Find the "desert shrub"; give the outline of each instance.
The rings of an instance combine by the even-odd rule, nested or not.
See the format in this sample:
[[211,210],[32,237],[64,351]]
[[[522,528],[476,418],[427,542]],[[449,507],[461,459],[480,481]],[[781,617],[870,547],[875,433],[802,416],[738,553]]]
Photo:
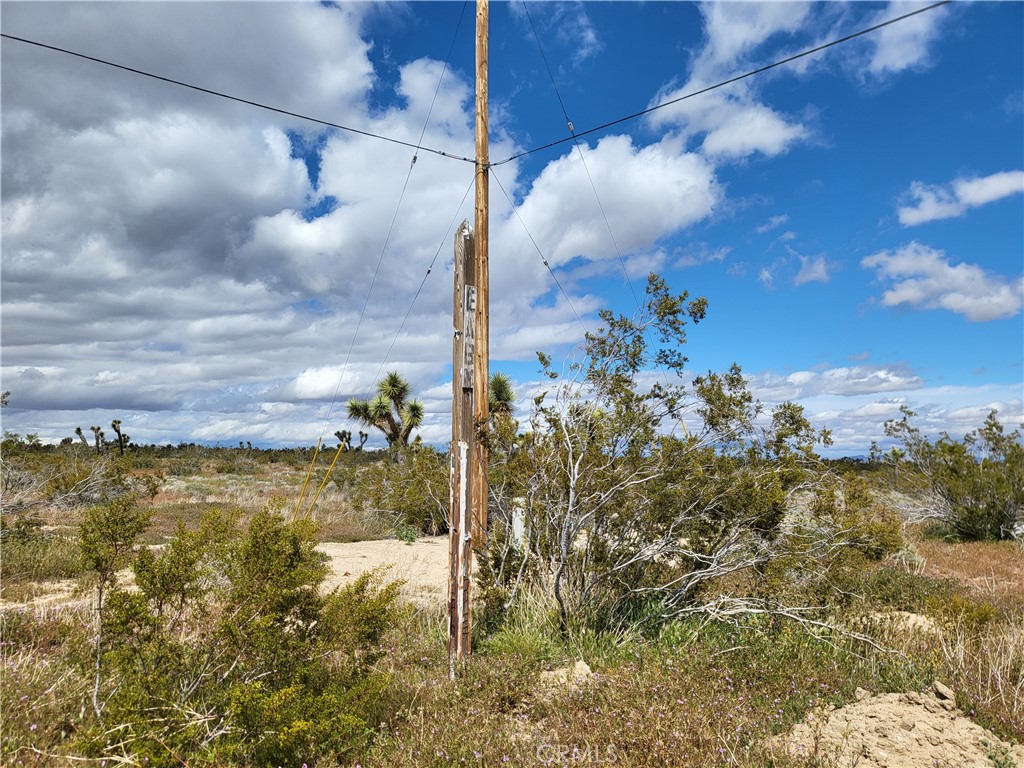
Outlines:
[[[522,546],[531,561],[530,581],[556,600],[565,632],[576,626],[615,631],[642,622],[656,623],[695,611],[707,611],[725,581],[758,573],[779,557],[800,535],[816,535],[821,526],[805,526],[798,532],[786,519],[794,495],[814,485],[822,466],[813,448],[829,439],[828,433],[814,430],[797,404],[783,403],[767,415],[751,395],[739,367],[694,378],[692,388],[682,385],[687,324],[704,319],[706,300],[671,294],[663,279],[650,275],[645,304],[630,318],[602,311],[602,327],[588,335],[579,356],[558,373],[544,355],[540,356],[547,389],[535,398],[529,426],[520,434],[497,427],[491,440],[492,471],[491,526],[495,539],[511,534],[515,519],[523,518]],[[700,417],[702,428],[667,434],[667,427],[691,413]],[[815,548],[804,546],[804,557],[811,557]]]
[[477,552],[473,577],[476,589],[474,599],[476,604],[474,624],[486,635],[498,630],[507,618],[509,608],[515,603],[519,588],[528,565],[527,553],[514,539],[507,526],[496,526],[489,538],[488,547]]
[[194,454],[188,453],[166,460],[165,463],[167,474],[171,476],[184,477],[188,477],[200,474],[202,470],[202,461],[200,457]]
[[125,494],[153,497],[162,481],[156,475],[135,473],[130,458],[108,454],[96,455],[76,445],[55,447],[49,446],[50,450],[23,448],[5,450],[0,462],[0,484],[3,494],[5,515],[18,515],[44,508],[55,510],[67,510],[104,502]]
[[447,455],[428,447],[396,448],[389,449],[388,458],[359,470],[352,495],[353,506],[393,521],[394,526],[403,523],[429,535],[436,535],[447,531],[449,499],[449,461]]
[[909,572],[901,568],[886,567],[864,574],[862,579],[849,585],[858,591],[870,606],[921,613],[927,612],[929,604],[933,606],[951,601],[963,588],[953,580],[936,578]]
[[805,509],[790,513],[788,535],[779,542],[776,555],[758,569],[753,588],[755,593],[767,599],[799,604],[839,607],[850,605],[856,596],[865,596],[865,578],[877,571],[883,561],[902,550],[905,544],[900,520],[894,510],[879,502],[861,475],[848,472],[840,477],[827,472],[820,476]]
[[[567,657],[566,636],[559,631],[559,617],[557,604],[541,591],[534,588],[521,594],[506,607],[498,590],[492,591],[490,595],[478,596],[479,603],[474,619],[474,639],[483,652],[493,655],[513,655],[539,663],[552,662],[561,657]],[[482,582],[493,584],[485,575]],[[488,596],[497,604],[488,605]]]
[[111,756],[156,766],[189,762],[252,765],[313,764],[322,759],[339,759],[362,744],[379,716],[380,693],[387,681],[373,672],[382,635],[390,627],[397,584],[381,585],[379,575],[365,574],[350,585],[323,596],[318,589],[327,571],[323,556],[315,550],[314,525],[305,519],[287,523],[269,509],[254,515],[245,529],[238,529],[236,516],[211,513],[190,530],[182,526],[160,554],[144,547],[133,555],[137,592],[109,587],[105,603],[100,603],[102,644],[98,648],[98,723],[80,738],[84,749],[92,757]]
[[252,475],[261,475],[265,473],[266,467],[249,449],[229,449],[214,463],[214,471],[219,474]]
[[961,629],[967,629],[973,632],[980,632],[985,626],[1002,618],[1002,613],[995,605],[986,601],[978,601],[965,595],[955,593],[948,595],[935,595],[926,597],[924,603],[926,612],[930,615],[938,618],[943,625],[955,625]]
[[[945,433],[932,443],[909,421],[916,415],[904,406],[902,419],[886,421],[886,434],[900,441],[912,471],[903,473],[904,482],[916,483],[931,494],[933,507],[927,514],[940,518],[963,540],[1009,539],[1018,534],[1018,527],[1024,524],[1024,445],[1020,428],[1007,434],[994,411],[990,412],[983,427],[969,433],[959,443]],[[895,456],[897,467],[903,460]]]
[[905,545],[901,521],[895,510],[879,503],[872,494],[866,480],[852,473],[846,473],[842,479],[840,499],[834,509],[835,525],[844,535],[849,546],[870,560],[877,561],[896,553]]
[[44,531],[38,518],[22,517],[11,520],[8,515],[0,520],[0,546],[2,553],[0,560],[4,592],[8,598],[11,587],[46,580],[75,578],[84,570],[77,541],[75,537]]

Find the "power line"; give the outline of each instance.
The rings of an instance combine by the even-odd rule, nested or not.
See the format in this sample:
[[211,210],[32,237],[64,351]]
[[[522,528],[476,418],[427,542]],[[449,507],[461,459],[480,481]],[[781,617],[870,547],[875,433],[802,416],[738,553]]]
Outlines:
[[570,132],[574,131],[564,103],[558,88],[542,45],[539,34],[534,23],[527,4],[524,0],[522,4],[540,53],[543,62],[547,71],[549,78]]
[[415,154],[409,166],[405,181],[388,231],[377,262],[374,271],[363,305],[360,311],[352,338],[338,381],[321,433],[321,439],[327,429],[337,401],[344,375],[348,367],[369,302],[385,254],[393,232],[402,203],[404,199],[415,163]]
[[0,37],[90,61],[209,95],[243,104],[343,131],[415,149],[429,152],[440,156],[475,164],[475,159],[467,158],[429,147],[423,147],[413,143],[294,112],[171,78],[48,44],[0,32]]
[[468,0],[464,0],[448,52],[444,63],[443,68],[433,95],[431,103],[428,109],[427,116],[417,144],[417,149],[422,148],[422,143],[428,124],[429,117],[435,103],[445,76],[458,35],[468,2]]
[[585,333],[589,333],[588,329],[573,305],[568,295],[565,291],[526,224],[519,213],[517,208],[497,176],[492,170],[491,176],[495,181],[511,207],[513,212],[523,228],[559,290]]
[[[689,99],[784,65],[876,31],[885,27],[949,4],[952,0],[941,1],[869,27],[745,73],[643,110],[638,111],[564,138],[512,155],[503,160],[489,163],[489,167],[494,167],[583,137],[640,117]],[[421,149],[440,156],[475,164],[476,160],[436,149],[418,146],[408,142],[297,113],[170,78],[41,42],[0,32],[0,37],[76,57],[207,94],[344,131],[416,149]]]
[[[397,331],[374,377],[373,382],[378,380],[397,341],[425,284],[427,278],[431,273],[440,252],[469,192],[473,187],[473,182],[471,182],[458,207],[440,243],[428,268],[421,281]],[[469,0],[465,0],[452,39],[442,72],[435,90],[428,112],[428,121],[446,72]],[[428,124],[426,120],[420,135],[421,144]]]
[[[417,144],[407,172],[406,178],[378,259],[365,300],[360,312],[345,361],[339,376],[338,381],[321,433],[321,439],[328,428],[340,390],[344,375],[348,367],[369,302],[375,284],[403,202],[421,147]],[[434,97],[424,119],[424,125],[420,135],[421,142],[429,123],[433,106],[443,81],[465,11],[468,0],[463,5],[449,51],[435,90]]]
[[616,253],[618,261],[627,285],[634,300],[639,309],[640,304],[624,262],[621,251],[616,240],[603,204],[585,158],[580,142],[576,136],[573,124],[569,116],[546,56],[537,30],[529,11],[527,4],[524,0],[523,5],[538,47],[560,106],[569,131],[592,189],[611,241]]
[[574,133],[571,137],[557,140],[513,155],[503,160],[491,163],[492,168],[565,143],[643,116],[678,103],[795,61],[876,31],[885,27],[951,3],[953,0],[943,0],[934,4],[905,14],[796,54],[715,84],[611,121],[578,133]]
[[474,175],[442,238],[431,262],[421,281],[419,286],[391,343],[383,358],[373,381],[378,380],[396,343],[399,338],[428,277],[431,273],[438,256],[448,239],[459,213],[475,183],[475,175]]
[[[113,62],[49,44],[0,32],[0,37],[75,57],[206,94],[343,131],[415,149],[398,203],[359,318],[342,374],[347,366],[389,241],[420,149],[440,156],[476,164],[476,160],[421,145],[427,127],[426,122],[417,144],[305,115]],[[942,1],[910,12],[704,88],[616,119],[578,133],[574,130],[555,82],[528,9],[527,14],[539,48],[571,135],[516,154],[488,165],[490,169],[538,152],[572,141],[577,148],[617,252],[618,247],[579,143],[580,138],[646,115],[833,47],[926,12],[950,4],[952,0]],[[582,327],[586,328],[511,199],[496,174],[492,174],[562,294]],[[619,260],[635,300],[636,296],[619,252]],[[331,406],[332,413],[341,383],[340,379]],[[458,21],[460,26],[466,7],[465,2]],[[433,96],[435,101],[441,85],[440,80]],[[446,59],[442,80],[449,64]],[[455,45],[453,39],[448,58]],[[424,285],[422,281],[416,297]],[[434,262],[427,271],[429,275]]]

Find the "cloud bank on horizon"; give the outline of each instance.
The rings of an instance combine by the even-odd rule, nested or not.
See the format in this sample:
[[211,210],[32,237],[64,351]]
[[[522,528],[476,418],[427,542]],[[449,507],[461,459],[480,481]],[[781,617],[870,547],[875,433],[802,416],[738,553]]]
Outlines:
[[[535,351],[564,355],[598,324],[597,309],[631,312],[649,270],[661,271],[676,290],[709,297],[709,318],[692,331],[688,355],[697,371],[742,364],[755,394],[768,404],[794,399],[837,436],[833,453],[864,453],[903,404],[918,410],[927,429],[962,434],[996,408],[1007,425],[1024,420],[1024,205],[1024,148],[1021,143],[1024,52],[1021,4],[948,6],[595,134],[491,169],[491,367],[511,373],[523,396],[537,388]],[[119,417],[134,441],[309,444],[344,427],[344,399],[368,394],[383,370],[398,369],[424,397],[424,440],[442,445],[450,436],[451,249],[455,225],[472,217],[472,163],[350,132],[338,131],[6,39],[2,41],[2,388],[13,392],[3,428],[55,440]],[[472,13],[457,4],[8,2],[0,6],[2,31],[463,158],[474,154]],[[577,132],[688,93],[922,6],[913,3],[539,3],[491,8],[491,160],[500,160],[566,135],[564,106]],[[533,37],[535,25],[551,75]]]

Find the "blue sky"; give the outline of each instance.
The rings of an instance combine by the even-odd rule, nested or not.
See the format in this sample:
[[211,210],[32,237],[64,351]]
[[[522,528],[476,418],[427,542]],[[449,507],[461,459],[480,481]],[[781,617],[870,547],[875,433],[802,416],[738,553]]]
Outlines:
[[[956,3],[631,121],[496,167],[491,185],[492,367],[512,374],[524,403],[538,385],[535,351],[565,357],[603,306],[627,313],[635,306],[623,267],[638,294],[651,268],[665,275],[674,289],[709,298],[708,318],[690,332],[687,354],[695,374],[739,363],[763,402],[800,401],[815,425],[834,429],[836,454],[864,454],[902,404],[914,408],[926,430],[963,434],[995,407],[1007,425],[1024,420],[1024,3]],[[382,366],[408,375],[428,408],[423,438],[442,445],[449,436],[451,227],[472,215],[471,164],[421,151],[410,173],[413,149],[237,104],[6,39],[2,42],[2,387],[13,392],[3,428],[54,440],[119,417],[134,440],[294,445],[345,428],[344,399],[368,394]],[[5,3],[0,8],[2,31],[376,134],[466,157],[473,154],[473,6],[459,3]],[[568,135],[560,99],[578,133],[919,8],[914,3],[530,3],[495,3],[491,4],[491,160],[496,162]],[[559,291],[541,259],[548,259],[566,295]]]

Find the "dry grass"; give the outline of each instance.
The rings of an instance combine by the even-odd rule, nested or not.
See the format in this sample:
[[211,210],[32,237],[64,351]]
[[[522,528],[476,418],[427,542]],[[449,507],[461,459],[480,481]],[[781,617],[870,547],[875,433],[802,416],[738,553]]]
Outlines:
[[2,662],[0,669],[0,745],[0,763],[7,765],[57,766],[67,764],[67,758],[61,755],[61,745],[92,717],[92,710],[88,705],[88,678],[82,673],[88,657],[87,640],[92,612],[86,607],[56,607],[9,609],[0,614],[0,643]]
[[924,562],[923,574],[939,578],[953,578],[965,584],[977,599],[989,602],[1004,610],[1012,612],[1024,612],[1024,545],[1016,542],[949,542],[933,539],[915,537],[914,546]]
[[876,593],[891,598],[902,594],[910,603],[890,606],[927,614],[921,625],[938,628],[932,631],[910,631],[905,624],[876,627],[870,631],[883,645],[905,655],[909,662],[932,671],[936,678],[946,681],[958,693],[958,704],[972,717],[1004,738],[1024,741],[1024,547],[1015,542],[955,542],[923,537],[919,528],[910,530],[912,545],[919,556],[912,573],[888,571],[889,579],[874,581]]
[[979,715],[987,725],[1005,735],[1024,741],[1024,615],[1018,614],[1004,621],[992,622],[980,628],[964,620],[948,622],[938,639],[939,646],[949,677],[964,697],[969,713]]
[[[171,477],[166,480],[154,498],[145,503],[153,514],[153,521],[146,535],[149,543],[159,543],[174,533],[179,522],[194,523],[206,512],[214,509],[239,511],[243,521],[256,512],[268,506],[287,515],[309,513],[311,504],[323,481],[323,470],[314,473],[307,486],[301,504],[299,500],[307,474],[288,465],[266,465],[257,474],[200,474]],[[348,499],[348,494],[338,489],[334,483],[328,483],[319,494],[311,515],[319,527],[320,540],[330,542],[346,542],[381,539],[391,534],[392,528],[389,522],[354,509]]]

